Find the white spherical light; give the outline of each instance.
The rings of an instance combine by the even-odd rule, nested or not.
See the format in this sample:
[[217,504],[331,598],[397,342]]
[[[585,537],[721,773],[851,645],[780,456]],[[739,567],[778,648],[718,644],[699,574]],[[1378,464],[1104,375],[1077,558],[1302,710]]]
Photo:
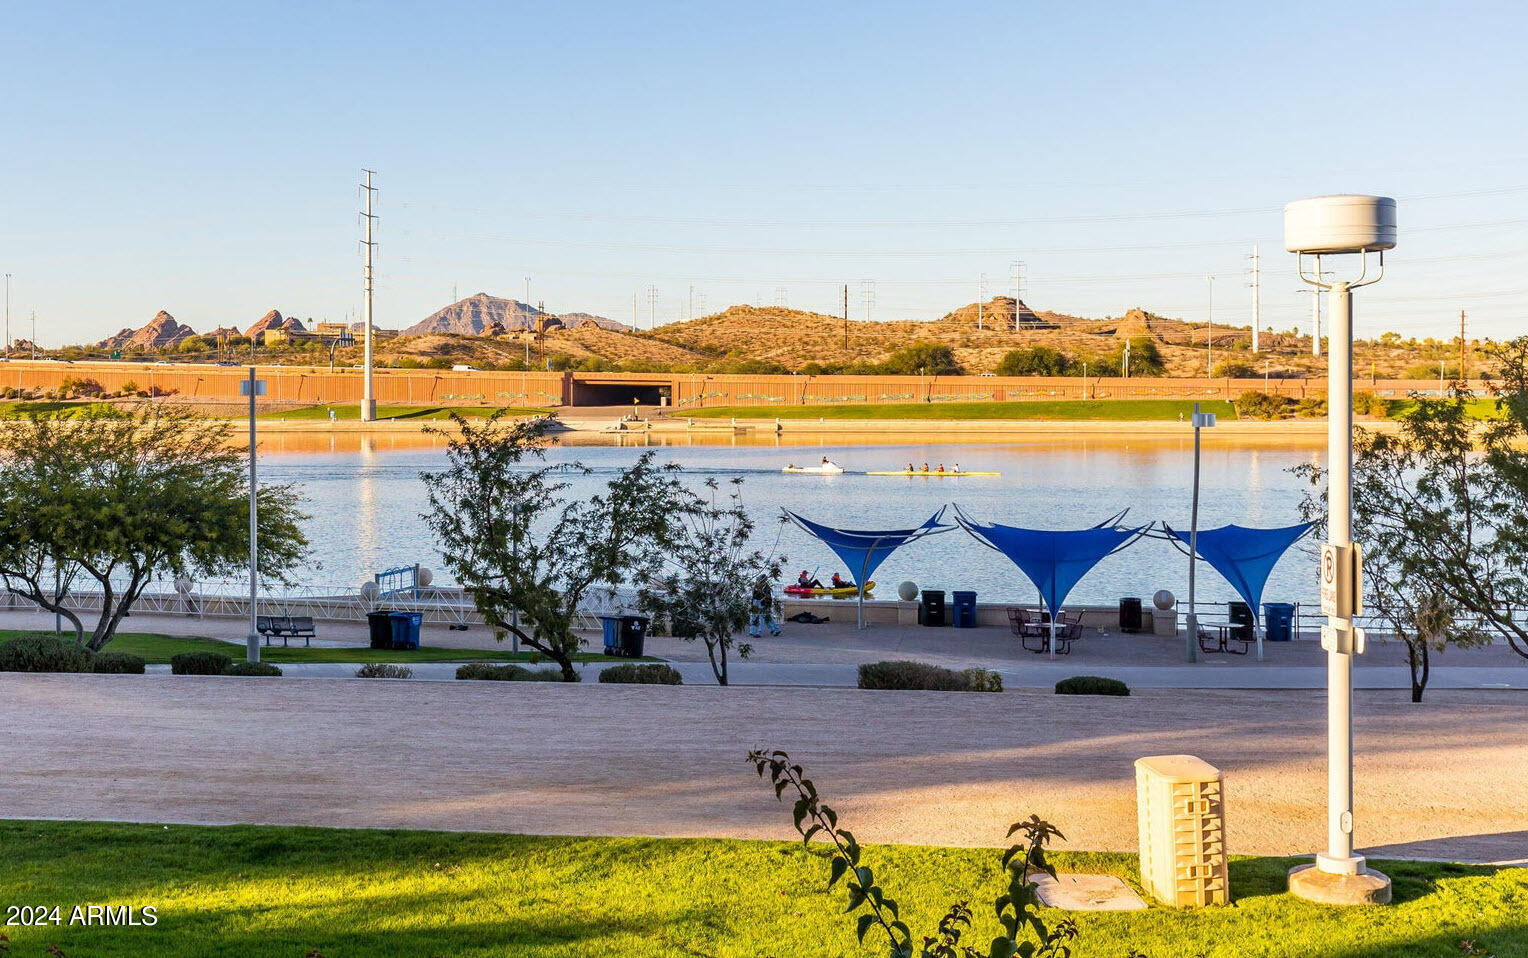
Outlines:
[[918,589],[914,582],[908,580],[900,583],[897,590],[899,598],[904,601],[912,601],[918,598]]
[[1153,603],[1157,609],[1165,611],[1172,609],[1175,604],[1175,597],[1171,591],[1163,589],[1158,591],[1154,594]]
[[360,594],[363,599],[369,601],[375,601],[380,594],[380,588],[374,580],[367,580],[360,585]]
[[432,570],[421,566],[418,570],[417,579],[418,586],[422,588],[427,587],[433,582],[433,574]]
[[174,587],[177,593],[184,595],[191,591],[193,584],[189,577],[181,576],[174,579]]

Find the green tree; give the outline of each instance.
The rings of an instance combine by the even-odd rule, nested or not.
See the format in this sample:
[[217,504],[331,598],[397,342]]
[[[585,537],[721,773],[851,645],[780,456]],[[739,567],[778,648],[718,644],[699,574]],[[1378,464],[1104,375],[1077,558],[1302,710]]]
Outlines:
[[445,566],[473,599],[475,606],[501,640],[507,633],[559,664],[565,681],[579,681],[572,661],[585,640],[574,632],[579,610],[594,587],[620,587],[640,571],[642,556],[670,540],[673,514],[684,501],[684,489],[669,469],[654,465],[654,453],[645,453],[608,483],[606,492],[586,499],[568,497],[566,475],[588,470],[545,464],[546,420],[505,421],[502,410],[476,424],[453,413],[453,429],[435,431],[447,439],[447,467],[440,471],[422,473],[431,510],[423,516],[438,538]]
[[[1499,364],[1498,378],[1490,382],[1498,417],[1481,422],[1469,416],[1471,393],[1457,381],[1442,399],[1414,395],[1395,434],[1356,432],[1352,496],[1354,539],[1363,546],[1365,583],[1371,608],[1407,646],[1411,665],[1413,701],[1420,701],[1428,678],[1431,653],[1501,637],[1518,654],[1528,658],[1528,624],[1520,616],[1528,603],[1528,336],[1495,347],[1490,354]],[[1312,467],[1300,467],[1313,486],[1305,501],[1306,514],[1319,521],[1325,519],[1325,471]]]
[[1077,365],[1070,357],[1051,347],[1043,345],[1037,345],[1032,347],[1015,349],[1004,355],[996,368],[996,374],[1006,376],[1061,376],[1075,373]]
[[911,344],[895,351],[879,364],[878,371],[884,374],[897,375],[956,375],[961,373],[962,369],[955,359],[953,352],[948,345],[924,342]]
[[[779,577],[783,557],[770,556],[753,546],[754,523],[743,504],[740,492],[742,478],[735,478],[726,502],[717,502],[718,484],[713,478],[706,481],[704,495],[688,491],[672,512],[676,523],[672,534],[663,541],[651,541],[643,562],[648,574],[639,596],[643,610],[668,622],[670,634],[688,641],[702,640],[718,684],[728,685],[728,657],[734,646],[734,636],[748,624],[754,591],[761,579],[770,583]],[[739,658],[747,659],[752,650],[748,642],[737,645]]]
[[[1129,339],[1128,376],[1133,377],[1165,376],[1166,366],[1157,343],[1151,336],[1141,335]],[[1126,341],[1120,341],[1112,352],[1095,360],[1090,366],[1103,376],[1120,376],[1126,373]]]
[[[67,415],[35,416],[11,424],[0,433],[0,574],[7,588],[70,621],[80,642],[97,651],[108,644],[146,586],[158,578],[227,576],[244,568],[248,554],[248,479],[243,455],[231,448],[228,425],[153,405],[129,412],[95,405]],[[290,484],[265,484],[258,488],[261,575],[280,580],[303,558],[307,547],[299,496]],[[100,597],[100,612],[87,640],[81,616],[66,601],[76,583],[91,583]]]

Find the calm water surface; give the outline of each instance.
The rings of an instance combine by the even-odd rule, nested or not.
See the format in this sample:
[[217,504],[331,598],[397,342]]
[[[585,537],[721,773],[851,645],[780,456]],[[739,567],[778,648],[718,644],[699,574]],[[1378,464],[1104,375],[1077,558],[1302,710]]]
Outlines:
[[[1193,442],[1088,440],[908,445],[677,445],[658,448],[659,459],[679,463],[696,482],[742,476],[745,501],[758,520],[760,546],[787,554],[791,574],[805,567],[825,579],[838,568],[834,555],[803,532],[775,521],[783,505],[819,522],[850,528],[896,528],[917,525],[945,504],[957,503],[975,519],[1037,528],[1070,529],[1094,525],[1128,506],[1133,525],[1161,519],[1185,531],[1189,524]],[[445,465],[444,453],[432,441],[358,438],[316,444],[313,436],[296,443],[278,436],[262,443],[261,479],[299,483],[307,497],[316,567],[301,574],[302,581],[354,587],[377,570],[418,562],[439,570],[439,551],[422,517],[426,495],[418,473]],[[1294,446],[1238,448],[1206,440],[1202,457],[1200,528],[1222,525],[1278,526],[1297,522],[1302,482],[1287,470],[1300,463],[1323,461],[1322,451]],[[958,529],[914,543],[890,557],[876,574],[880,597],[894,597],[895,584],[909,578],[923,588],[974,589],[983,600],[1033,600],[1034,589],[1014,566]],[[1186,598],[1188,560],[1165,541],[1143,540],[1098,565],[1071,594],[1073,603],[1111,603],[1126,595],[1148,597],[1160,587]],[[910,462],[1001,472],[1001,477],[929,478],[785,475],[778,470],[788,462],[809,465],[825,454],[851,471],[902,469]],[[573,479],[572,494],[590,494],[636,458],[642,447],[554,446],[549,462],[581,462],[595,470],[592,476]],[[1316,599],[1314,559],[1299,544],[1273,570],[1265,600],[1312,602]],[[1222,601],[1236,597],[1215,571],[1201,565],[1198,588],[1201,601]]]

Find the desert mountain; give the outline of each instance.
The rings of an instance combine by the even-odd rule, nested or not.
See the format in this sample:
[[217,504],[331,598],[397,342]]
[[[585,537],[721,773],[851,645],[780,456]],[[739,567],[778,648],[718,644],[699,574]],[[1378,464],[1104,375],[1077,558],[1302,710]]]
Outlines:
[[551,314],[516,300],[491,296],[481,292],[447,306],[403,331],[403,335],[418,335],[435,333],[476,336],[492,333],[496,324],[508,332],[535,328],[555,320],[570,329],[588,323],[607,329],[625,330],[625,325],[601,316],[579,312]]
[[115,350],[125,348],[160,349],[172,347],[188,337],[195,335],[194,330],[176,321],[173,316],[161,309],[148,324],[137,330],[126,328],[98,344],[102,348]]
[[591,324],[605,330],[626,331],[630,329],[629,325],[602,316],[581,312],[568,312],[558,316],[566,328],[573,329],[587,324]]
[[279,311],[273,309],[258,320],[245,331],[244,335],[253,339],[268,330],[275,329],[285,329],[300,332],[304,330],[303,324],[295,317],[283,318]]

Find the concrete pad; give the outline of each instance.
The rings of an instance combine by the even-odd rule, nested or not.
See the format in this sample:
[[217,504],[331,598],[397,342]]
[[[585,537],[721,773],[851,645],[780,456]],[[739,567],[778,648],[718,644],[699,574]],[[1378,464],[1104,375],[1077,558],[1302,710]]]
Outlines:
[[1047,874],[1040,874],[1035,880],[1037,895],[1046,906],[1072,911],[1129,911],[1144,910],[1148,907],[1145,901],[1121,879],[1116,876],[1059,872],[1054,880]]
[[1390,879],[1382,873],[1371,869],[1362,874],[1334,874],[1320,870],[1314,864],[1295,866],[1288,874],[1288,888],[1293,895],[1321,904],[1351,906],[1390,904],[1392,891]]

